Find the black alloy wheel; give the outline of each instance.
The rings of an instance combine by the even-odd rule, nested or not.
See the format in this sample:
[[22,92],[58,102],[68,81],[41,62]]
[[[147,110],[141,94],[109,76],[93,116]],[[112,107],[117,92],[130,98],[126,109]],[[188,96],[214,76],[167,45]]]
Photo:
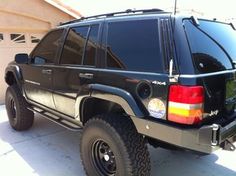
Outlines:
[[7,88],[5,99],[5,103],[9,122],[12,128],[18,131],[21,131],[29,129],[33,124],[34,118],[34,113],[28,109],[27,108],[28,105],[20,90],[17,85],[13,84]]
[[114,175],[116,172],[116,165],[115,156],[109,145],[101,139],[95,141],[92,147],[92,159],[94,164],[97,169],[97,170],[101,172],[100,174],[107,175],[107,176],[112,175]]
[[80,147],[80,152],[82,161],[85,171],[88,176],[134,176],[138,175],[143,176],[150,176],[150,159],[148,150],[145,139],[142,135],[138,134],[134,125],[130,117],[126,116],[109,114],[106,115],[101,115],[94,117],[88,121],[85,124],[81,138]]

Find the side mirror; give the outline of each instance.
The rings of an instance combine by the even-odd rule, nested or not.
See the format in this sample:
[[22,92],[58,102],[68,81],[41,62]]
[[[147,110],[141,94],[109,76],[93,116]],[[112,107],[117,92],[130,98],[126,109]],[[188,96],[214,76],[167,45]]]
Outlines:
[[24,64],[28,63],[29,59],[29,58],[28,54],[22,53],[18,54],[16,54],[15,57],[15,62],[19,64]]

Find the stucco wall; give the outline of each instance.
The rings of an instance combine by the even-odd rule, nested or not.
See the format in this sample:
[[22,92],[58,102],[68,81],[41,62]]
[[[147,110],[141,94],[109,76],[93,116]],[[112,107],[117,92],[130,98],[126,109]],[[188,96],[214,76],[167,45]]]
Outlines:
[[[48,3],[43,0],[0,0],[0,36],[3,35],[3,40],[0,38],[0,105],[4,103],[5,92],[7,86],[4,80],[4,72],[5,68],[9,62],[13,60],[16,53],[30,53],[36,44],[31,41],[31,37],[34,36],[41,38],[47,31],[56,26],[61,22],[63,22],[74,19],[74,18]],[[24,35],[25,39],[24,43],[16,42],[11,37],[15,34],[19,34]]]
[[[10,13],[12,12],[13,13],[18,14],[24,16],[31,17],[36,20],[40,20],[49,22],[51,24],[51,28],[57,25],[61,22],[67,21],[73,19],[71,16],[54,7],[43,0],[0,0],[0,11],[6,11]],[[3,26],[7,26],[10,21],[16,21],[13,19],[11,19],[7,18],[10,20],[3,24],[1,20],[0,27]],[[20,22],[23,24],[27,23],[29,27],[31,25],[30,24],[26,22],[22,21]]]

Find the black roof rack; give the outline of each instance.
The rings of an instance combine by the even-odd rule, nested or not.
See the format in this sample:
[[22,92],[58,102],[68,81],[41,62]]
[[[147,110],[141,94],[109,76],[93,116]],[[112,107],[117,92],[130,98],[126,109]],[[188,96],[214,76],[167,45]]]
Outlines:
[[112,13],[109,13],[97,15],[86,17],[82,17],[79,19],[77,19],[63,23],[59,24],[61,25],[65,25],[81,21],[87,19],[98,18],[105,17],[109,17],[117,15],[125,14],[136,13],[156,13],[160,12],[158,13],[163,13],[164,11],[160,9],[154,8],[156,9],[148,9],[136,10],[128,9],[125,11],[116,12]]

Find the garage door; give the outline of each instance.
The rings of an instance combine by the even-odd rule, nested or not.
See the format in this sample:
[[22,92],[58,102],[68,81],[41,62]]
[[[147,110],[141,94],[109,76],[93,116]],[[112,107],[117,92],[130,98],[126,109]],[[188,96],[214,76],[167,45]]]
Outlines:
[[37,43],[39,42],[43,35],[42,33],[28,33],[14,32],[8,33],[10,32],[2,32],[0,31],[0,79],[0,104],[3,104],[4,102],[5,93],[7,85],[6,84],[4,80],[4,74],[7,64],[13,60],[16,53],[30,53]]

